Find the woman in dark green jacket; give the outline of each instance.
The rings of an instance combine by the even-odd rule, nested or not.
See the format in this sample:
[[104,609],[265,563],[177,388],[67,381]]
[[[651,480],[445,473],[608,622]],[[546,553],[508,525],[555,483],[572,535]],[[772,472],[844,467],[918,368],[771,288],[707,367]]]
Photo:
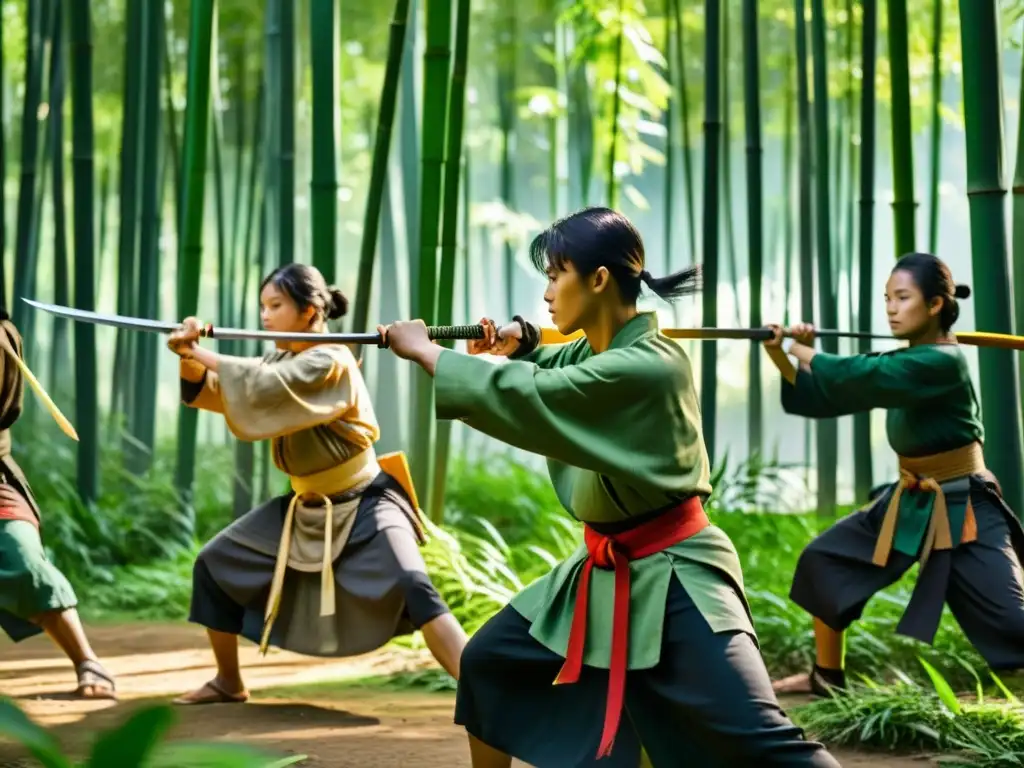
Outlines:
[[922,564],[917,584],[896,632],[930,644],[934,639],[945,602],[969,639],[996,673],[1024,669],[1024,585],[1021,568],[1024,534],[1019,521],[1001,497],[997,480],[985,467],[980,407],[967,364],[951,330],[959,314],[958,300],[970,296],[969,288],[954,283],[948,267],[933,255],[914,253],[899,259],[886,285],[886,310],[893,335],[910,343],[892,352],[839,356],[813,350],[814,328],[804,323],[789,329],[793,342],[788,351],[800,364],[796,371],[783,350],[781,333],[765,345],[783,375],[782,402],[785,412],[810,418],[832,418],[879,408],[885,409],[888,441],[899,458],[900,477],[864,508],[844,518],[811,542],[799,559],[790,597],[813,616],[818,656],[809,675],[798,675],[776,683],[777,692],[805,690],[821,695],[845,685],[843,633],[874,594],[898,580],[917,559]]

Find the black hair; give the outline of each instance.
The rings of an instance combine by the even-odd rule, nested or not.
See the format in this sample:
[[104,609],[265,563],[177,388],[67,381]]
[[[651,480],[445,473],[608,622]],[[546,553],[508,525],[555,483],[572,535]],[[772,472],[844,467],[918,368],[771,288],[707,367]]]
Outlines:
[[321,272],[315,267],[298,263],[292,263],[277,268],[265,277],[260,287],[261,292],[269,283],[287,295],[295,302],[300,312],[312,305],[320,317],[328,319],[336,319],[344,316],[348,308],[348,300],[340,290],[332,286],[328,286]]
[[944,262],[932,254],[913,252],[905,255],[898,260],[892,271],[904,271],[910,274],[917,286],[921,291],[926,302],[930,303],[936,298],[941,298],[943,303],[939,316],[940,329],[948,333],[959,317],[959,308],[958,299],[970,298],[971,291],[968,285],[955,283],[950,270]]
[[698,292],[701,287],[701,267],[695,266],[658,278],[653,277],[645,268],[645,252],[641,235],[627,217],[612,209],[601,207],[588,207],[560,219],[535,237],[530,246],[530,260],[541,273],[550,268],[563,269],[566,262],[570,262],[582,277],[587,277],[601,267],[605,267],[614,278],[625,302],[635,304],[644,283],[655,294],[667,301]]

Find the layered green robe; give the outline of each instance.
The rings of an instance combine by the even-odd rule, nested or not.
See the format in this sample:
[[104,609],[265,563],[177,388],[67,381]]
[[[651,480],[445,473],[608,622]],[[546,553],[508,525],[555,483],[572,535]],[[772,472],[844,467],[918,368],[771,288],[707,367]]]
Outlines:
[[[655,313],[640,313],[621,329],[605,352],[594,353],[585,337],[566,344],[538,347],[519,358],[498,364],[445,349],[434,371],[437,418],[458,419],[484,433],[516,447],[545,456],[554,489],[563,507],[578,521],[600,523],[620,521],[673,505],[693,495],[705,498],[710,493],[709,466],[689,359],[681,347],[659,333]],[[727,534],[713,524],[688,539],[650,557],[631,562],[629,669],[653,668],[659,660],[669,580],[677,578],[715,632],[744,631],[755,637],[737,554]],[[511,605],[531,623],[531,635],[552,651],[565,657],[579,577],[588,552],[583,544],[571,556],[513,598]],[[609,668],[614,572],[594,568],[591,579],[591,603],[608,609],[589,611],[584,663],[597,668]]]
[[[889,444],[898,456],[921,457],[953,450],[984,439],[980,407],[966,359],[956,343],[912,346],[884,353],[870,353],[848,356],[818,353],[811,359],[810,370],[799,369],[794,385],[783,380],[781,396],[783,408],[787,413],[813,418],[833,418],[880,408],[886,409],[886,431]],[[936,495],[926,491],[905,491],[901,498],[893,549],[915,557],[927,528]],[[969,479],[965,477],[941,483],[946,498],[954,547],[959,544],[967,507]]]

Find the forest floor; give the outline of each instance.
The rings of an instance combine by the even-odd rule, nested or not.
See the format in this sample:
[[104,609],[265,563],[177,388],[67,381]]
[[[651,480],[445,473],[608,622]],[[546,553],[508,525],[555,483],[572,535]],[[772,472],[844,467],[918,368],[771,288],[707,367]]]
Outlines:
[[[452,722],[454,695],[355,684],[359,679],[430,666],[432,662],[416,651],[393,648],[347,660],[313,659],[275,650],[262,659],[253,645],[244,642],[241,654],[252,699],[245,705],[221,704],[177,708],[178,718],[170,737],[176,739],[245,742],[283,756],[301,754],[310,756],[299,765],[323,768],[461,768],[470,766],[465,732]],[[15,699],[35,721],[50,728],[66,750],[83,757],[98,732],[120,724],[133,710],[148,704],[166,702],[180,693],[199,687],[212,676],[211,658],[202,630],[189,624],[134,623],[93,625],[88,630],[94,649],[111,672],[117,676],[119,701],[81,701],[66,695],[75,686],[69,663],[44,636],[15,645],[0,640],[0,693]],[[933,764],[927,757],[899,756],[832,750],[842,766],[853,768],[924,768]],[[0,743],[0,767],[31,765],[12,745]],[[782,705],[793,706],[800,698],[789,697]]]

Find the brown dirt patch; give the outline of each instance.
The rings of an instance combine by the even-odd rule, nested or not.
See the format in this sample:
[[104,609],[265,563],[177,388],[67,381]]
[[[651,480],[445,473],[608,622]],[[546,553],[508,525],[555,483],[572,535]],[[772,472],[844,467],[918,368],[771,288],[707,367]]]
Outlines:
[[[392,648],[347,660],[314,659],[274,650],[261,659],[253,645],[243,642],[241,656],[253,698],[249,704],[179,707],[172,739],[241,741],[281,755],[306,754],[310,759],[301,765],[323,768],[470,768],[465,732],[452,723],[453,695],[310,684],[351,679],[432,664],[421,652]],[[61,696],[75,687],[71,666],[47,638],[39,637],[18,645],[0,643],[0,693],[15,699],[36,722],[52,728],[59,741],[77,755],[84,755],[98,730],[114,727],[140,706],[166,701],[207,681],[212,675],[212,659],[202,630],[185,624],[130,624],[117,626],[101,625],[88,628],[91,642],[105,664],[117,677],[120,702],[72,700]],[[922,768],[931,764],[925,759],[834,750],[835,757],[847,768]],[[0,767],[21,756],[13,746],[0,744]],[[793,706],[800,698],[787,696],[782,705]]]

